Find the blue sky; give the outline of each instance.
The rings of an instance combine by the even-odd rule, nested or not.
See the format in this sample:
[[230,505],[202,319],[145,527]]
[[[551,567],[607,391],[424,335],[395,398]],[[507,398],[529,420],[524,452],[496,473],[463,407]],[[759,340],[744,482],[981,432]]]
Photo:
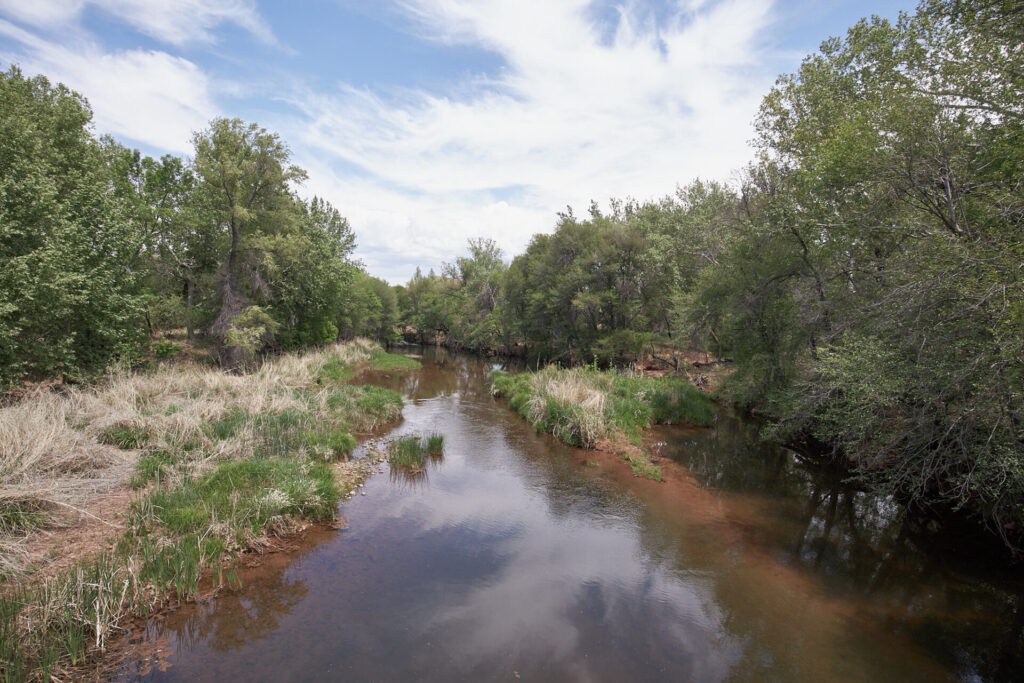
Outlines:
[[85,95],[93,106],[95,128],[149,154],[190,154],[190,136],[215,116],[239,117],[280,133],[310,177],[299,192],[327,198],[349,218],[360,242],[356,253],[370,272],[394,283],[405,282],[417,266],[436,267],[462,253],[469,237],[493,237],[509,256],[520,252],[534,233],[552,230],[557,211],[615,197],[658,198],[697,177],[728,181],[751,157],[752,122],[760,100],[780,73],[790,72],[829,35],[838,35],[864,15],[894,17],[916,3],[758,0],[419,0],[258,2],[245,0],[0,0],[0,61],[63,82]]

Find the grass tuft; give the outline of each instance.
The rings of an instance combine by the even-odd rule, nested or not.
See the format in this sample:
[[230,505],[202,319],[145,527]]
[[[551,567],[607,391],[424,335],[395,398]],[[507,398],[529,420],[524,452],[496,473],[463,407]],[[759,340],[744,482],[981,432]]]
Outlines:
[[389,463],[396,466],[417,469],[425,467],[428,452],[424,444],[418,436],[408,436],[399,438],[389,443],[388,448],[388,459]]
[[139,449],[146,446],[152,436],[149,429],[143,426],[127,423],[110,425],[101,432],[100,441],[105,444],[114,445],[123,450]]
[[444,442],[445,438],[443,434],[437,432],[433,432],[426,437],[426,449],[429,454],[436,455],[443,453],[444,447]]

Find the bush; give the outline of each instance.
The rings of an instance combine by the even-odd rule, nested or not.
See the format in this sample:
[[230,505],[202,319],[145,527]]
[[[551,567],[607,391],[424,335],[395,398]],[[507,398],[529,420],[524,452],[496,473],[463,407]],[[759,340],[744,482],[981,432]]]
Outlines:
[[158,340],[152,345],[153,352],[157,359],[168,359],[174,357],[177,353],[181,351],[181,347],[170,340]]

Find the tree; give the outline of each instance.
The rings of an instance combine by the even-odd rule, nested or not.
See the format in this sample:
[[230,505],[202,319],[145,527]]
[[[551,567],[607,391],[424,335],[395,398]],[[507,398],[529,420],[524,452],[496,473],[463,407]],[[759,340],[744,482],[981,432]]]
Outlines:
[[52,85],[43,77],[25,78],[15,66],[0,76],[0,380],[7,384],[28,374],[78,378],[101,369],[121,354],[130,354],[140,341],[141,300],[132,266],[140,241],[113,198],[101,148],[88,132],[92,113],[84,99],[61,85]]
[[[289,221],[294,219],[294,201],[290,192],[290,184],[307,178],[304,170],[289,164],[290,152],[278,136],[254,124],[246,124],[240,120],[219,118],[212,121],[209,128],[194,135],[193,142],[196,150],[194,163],[204,208],[212,216],[218,232],[223,233],[223,260],[219,273],[219,312],[210,327],[210,333],[223,342],[235,319],[257,297],[266,293],[266,286],[257,267],[261,256],[260,238],[285,230]],[[223,347],[224,360],[231,366],[241,360],[231,348]]]
[[179,157],[166,154],[157,161],[125,147],[108,137],[101,140],[117,202],[138,238],[138,248],[130,267],[142,280],[148,292],[147,320],[161,328],[185,326],[188,338],[193,338],[201,279],[217,269],[216,232],[213,225],[204,224],[202,213],[198,210],[194,175],[191,168]]
[[294,205],[295,216],[273,233],[263,236],[256,241],[262,256],[257,268],[267,287],[263,299],[280,325],[278,341],[283,348],[292,348],[335,341],[339,334],[339,316],[351,298],[350,287],[354,284],[356,267],[349,260],[355,245],[354,235],[346,219],[326,201],[315,197],[307,203],[296,201]]

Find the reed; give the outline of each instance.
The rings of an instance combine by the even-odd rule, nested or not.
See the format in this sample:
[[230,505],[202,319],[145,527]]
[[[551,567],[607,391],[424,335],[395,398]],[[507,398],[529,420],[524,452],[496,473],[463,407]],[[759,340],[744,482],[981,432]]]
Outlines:
[[414,469],[420,469],[425,467],[428,453],[426,446],[419,436],[407,436],[396,439],[388,444],[388,460],[391,465]]

